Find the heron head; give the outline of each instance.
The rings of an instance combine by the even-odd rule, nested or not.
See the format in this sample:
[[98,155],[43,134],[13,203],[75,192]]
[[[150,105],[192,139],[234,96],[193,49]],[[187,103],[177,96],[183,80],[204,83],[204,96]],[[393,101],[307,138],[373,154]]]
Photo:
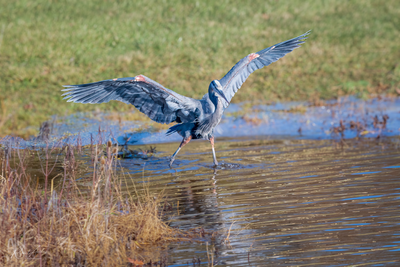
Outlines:
[[211,82],[209,88],[209,92],[210,96],[213,95],[217,96],[218,97],[222,97],[229,105],[229,102],[226,97],[224,93],[223,94],[223,89],[219,81],[217,80],[215,80]]

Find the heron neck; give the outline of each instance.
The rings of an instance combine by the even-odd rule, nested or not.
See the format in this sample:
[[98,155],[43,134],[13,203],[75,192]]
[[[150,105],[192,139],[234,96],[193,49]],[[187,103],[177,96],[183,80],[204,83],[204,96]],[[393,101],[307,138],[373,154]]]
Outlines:
[[214,118],[215,117],[221,118],[222,116],[223,110],[223,106],[222,102],[220,98],[217,98],[215,102],[215,110],[213,116],[214,114]]

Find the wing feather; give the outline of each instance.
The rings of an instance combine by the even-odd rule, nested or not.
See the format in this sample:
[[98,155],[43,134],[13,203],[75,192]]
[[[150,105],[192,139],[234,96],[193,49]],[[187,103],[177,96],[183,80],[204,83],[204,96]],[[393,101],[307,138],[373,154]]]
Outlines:
[[249,76],[254,71],[262,68],[276,61],[284,56],[288,53],[299,47],[305,40],[310,32],[310,30],[304,34],[292,39],[282,42],[270,47],[264,49],[256,53],[249,55],[242,59],[219,81],[223,88],[223,91],[228,101],[231,101],[234,95],[242,85]]
[[140,111],[156,122],[168,124],[174,121],[187,122],[197,119],[196,110],[201,105],[200,101],[178,94],[173,91],[166,88],[154,81],[142,75],[134,77],[123,78],[101,81],[87,84],[75,85],[67,85],[63,91],[67,92],[63,94],[64,99],[68,99],[68,102],[85,103],[91,103],[91,104],[108,102],[111,100],[116,100],[133,105]]

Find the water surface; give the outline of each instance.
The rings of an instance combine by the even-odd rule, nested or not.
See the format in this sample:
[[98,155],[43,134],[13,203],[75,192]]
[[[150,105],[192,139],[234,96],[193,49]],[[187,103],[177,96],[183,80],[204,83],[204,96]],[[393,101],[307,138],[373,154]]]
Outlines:
[[212,253],[216,265],[226,266],[400,266],[400,137],[400,98],[361,100],[351,98],[327,103],[317,106],[309,106],[305,103],[291,103],[252,107],[245,112],[240,105],[231,105],[216,131],[216,151],[221,166],[213,169],[210,143],[203,141],[193,141],[183,148],[176,158],[173,169],[168,168],[169,157],[177,148],[181,139],[177,134],[166,138],[164,131],[143,130],[143,122],[107,120],[107,114],[81,114],[55,119],[47,140],[36,137],[26,140],[11,138],[0,139],[0,145],[15,144],[22,148],[35,148],[79,142],[83,145],[111,140],[133,150],[147,150],[151,144],[158,151],[151,157],[135,157],[119,160],[121,178],[124,182],[124,190],[132,192],[146,182],[151,192],[158,193],[163,191],[172,208],[172,226],[184,229],[204,228],[207,233],[217,233],[216,238],[204,237],[195,242],[174,244],[165,252],[168,256],[170,266],[206,265]]
[[[298,140],[287,137],[272,140],[258,137],[257,139],[246,139],[242,138],[218,140],[216,147],[221,166],[216,169],[212,168],[212,157],[209,143],[200,141],[191,143],[184,148],[177,158],[173,169],[168,168],[168,157],[177,147],[177,143],[157,144],[158,153],[152,158],[145,160],[136,158],[121,160],[121,164],[133,179],[125,186],[129,190],[132,181],[137,185],[144,182],[149,182],[150,191],[157,192],[164,189],[169,202],[175,207],[180,202],[171,225],[186,229],[201,227],[209,231],[218,231],[221,235],[215,241],[208,239],[209,249],[213,251],[215,262],[224,266],[350,266],[398,266],[400,257],[400,216],[399,212],[400,198],[400,139],[395,137],[378,141],[374,139],[359,141],[346,139],[345,144],[332,140]],[[206,266],[207,251],[205,242],[175,244],[168,252],[171,266],[193,265],[193,258],[201,258],[202,266]],[[231,227],[229,242],[224,240]]]

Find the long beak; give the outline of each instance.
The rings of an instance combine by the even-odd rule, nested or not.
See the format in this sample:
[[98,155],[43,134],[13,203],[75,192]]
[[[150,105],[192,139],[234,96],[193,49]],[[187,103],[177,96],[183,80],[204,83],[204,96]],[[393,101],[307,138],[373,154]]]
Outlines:
[[229,102],[224,94],[222,90],[216,89],[216,91],[229,105]]

